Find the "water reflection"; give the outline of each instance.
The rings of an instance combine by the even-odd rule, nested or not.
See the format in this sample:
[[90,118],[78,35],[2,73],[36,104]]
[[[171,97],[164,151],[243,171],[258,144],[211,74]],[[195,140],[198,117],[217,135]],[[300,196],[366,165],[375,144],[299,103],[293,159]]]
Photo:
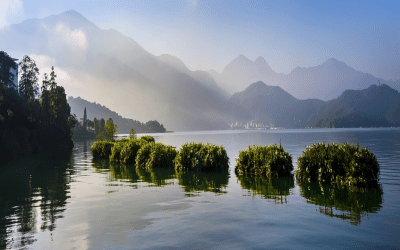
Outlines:
[[55,161],[49,161],[39,157],[35,157],[13,163],[2,170],[0,181],[0,249],[11,248],[24,248],[35,241],[34,236],[39,230],[52,232],[56,227],[56,220],[63,217],[69,192],[70,175],[73,175],[73,169],[69,166],[73,166],[73,160]]
[[137,173],[134,166],[132,165],[128,165],[116,164],[112,163],[110,164],[108,160],[100,159],[93,159],[92,161],[92,165],[96,170],[96,172],[101,173],[106,173],[107,175],[106,180],[109,182],[119,181],[136,183],[139,179],[140,178]]
[[161,187],[167,185],[173,185],[174,183],[174,176],[175,170],[166,168],[166,169],[162,168],[158,168],[149,170],[140,169],[136,168],[136,172],[142,182],[145,182],[153,185],[149,185],[152,186]]
[[186,193],[190,193],[202,191],[205,192],[213,192],[217,194],[222,194],[226,193],[226,188],[228,184],[229,179],[229,175],[227,171],[212,173],[192,172],[188,172],[176,173],[176,177],[178,180],[179,185],[181,185]]
[[222,194],[227,192],[225,190],[228,184],[229,176],[228,172],[211,173],[193,172],[186,172],[176,173],[174,169],[157,168],[149,170],[138,169],[133,165],[114,164],[110,163],[106,160],[92,160],[92,166],[97,170],[95,172],[107,174],[106,180],[109,182],[121,181],[126,182],[131,182],[135,183],[140,182],[149,185],[140,185],[140,187],[162,187],[168,185],[175,185],[176,183],[183,187],[184,192],[188,193],[201,192],[213,192],[217,194]]
[[248,190],[250,194],[255,195],[260,195],[266,199],[275,201],[276,204],[282,204],[287,203],[287,196],[290,195],[290,190],[294,188],[294,179],[292,176],[290,177],[272,178],[270,179],[263,177],[249,175],[247,176],[236,176],[242,188]]
[[320,206],[319,211],[321,213],[331,217],[339,218],[348,222],[353,225],[359,225],[364,218],[368,216],[369,213],[375,213],[379,211],[381,207],[383,193],[381,188],[352,190],[314,183],[304,183],[298,183],[301,190],[301,195],[308,200],[306,202]]

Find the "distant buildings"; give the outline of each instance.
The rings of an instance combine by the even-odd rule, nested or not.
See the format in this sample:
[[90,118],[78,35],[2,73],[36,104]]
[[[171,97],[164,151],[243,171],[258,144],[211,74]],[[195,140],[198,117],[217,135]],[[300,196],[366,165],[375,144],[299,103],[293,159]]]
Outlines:
[[255,129],[261,130],[264,129],[272,129],[276,128],[271,124],[269,125],[262,123],[255,123],[254,119],[253,121],[252,119],[251,121],[244,124],[236,122],[230,125],[231,129],[250,129],[248,130]]

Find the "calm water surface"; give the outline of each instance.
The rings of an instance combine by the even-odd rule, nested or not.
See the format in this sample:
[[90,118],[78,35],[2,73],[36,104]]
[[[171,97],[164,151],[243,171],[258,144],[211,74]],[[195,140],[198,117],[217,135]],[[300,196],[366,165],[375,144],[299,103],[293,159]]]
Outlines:
[[[226,147],[230,160],[230,174],[207,174],[195,173],[175,174],[174,170],[136,171],[134,166],[111,165],[106,161],[93,161],[90,150],[93,141],[77,142],[70,160],[47,161],[38,157],[19,161],[15,165],[1,172],[0,193],[0,249],[203,249],[311,249],[321,248],[332,249],[398,249],[400,244],[400,129],[320,129],[312,130],[223,131],[154,134],[156,140],[179,148],[185,142],[209,142]],[[359,193],[317,185],[299,186],[293,178],[285,178],[270,180],[252,177],[235,177],[234,166],[240,150],[246,149],[250,145],[279,144],[280,140],[283,147],[293,156],[294,166],[306,145],[319,142],[358,143],[369,148],[377,157],[381,167],[381,189]]]

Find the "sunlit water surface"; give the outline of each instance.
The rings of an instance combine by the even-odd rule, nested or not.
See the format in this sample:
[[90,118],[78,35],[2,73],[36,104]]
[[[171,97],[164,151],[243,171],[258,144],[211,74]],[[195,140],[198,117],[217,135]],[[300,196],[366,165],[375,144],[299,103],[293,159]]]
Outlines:
[[[351,249],[380,248],[391,249],[400,247],[400,129],[320,129],[311,130],[222,131],[154,134],[156,140],[178,148],[185,142],[208,142],[225,146],[230,160],[230,174],[209,174],[193,173],[177,174],[173,171],[161,170],[149,172],[137,171],[134,166],[111,165],[106,161],[93,161],[90,150],[93,141],[76,142],[71,160],[59,161],[48,161],[37,157],[17,162],[13,168],[1,171],[0,222],[0,249],[171,249],[311,249],[328,248]],[[327,143],[359,142],[362,146],[367,147],[376,155],[381,167],[381,189],[360,193],[317,186],[299,186],[294,178],[283,178],[270,181],[262,178],[235,176],[234,168],[239,152],[251,145],[281,144],[293,157],[294,167],[306,145],[323,141]]]

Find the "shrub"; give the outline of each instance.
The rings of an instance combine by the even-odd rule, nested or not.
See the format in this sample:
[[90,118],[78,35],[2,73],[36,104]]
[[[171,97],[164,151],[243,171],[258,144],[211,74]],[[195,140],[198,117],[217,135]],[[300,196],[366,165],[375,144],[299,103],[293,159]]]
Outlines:
[[177,154],[175,149],[170,146],[163,145],[162,143],[147,143],[140,148],[137,154],[136,159],[136,167],[139,168],[151,169],[154,168],[166,168],[173,167],[173,161]]
[[229,169],[229,158],[227,155],[226,151],[223,147],[208,143],[207,144],[199,143],[187,143],[182,145],[182,147],[179,151],[175,160],[175,169],[178,171],[195,170],[200,171],[198,170],[209,172],[227,170]]
[[108,141],[97,141],[92,145],[91,150],[94,159],[100,158],[98,159],[109,159],[112,149],[114,145],[114,142]]
[[341,186],[350,186],[363,187],[371,185],[377,185],[379,180],[380,168],[375,156],[366,148],[360,148],[359,144],[355,145],[351,145],[346,142],[340,146],[335,143],[325,145],[325,143],[312,144],[311,146],[306,147],[306,151],[298,158],[298,166],[296,172],[297,179],[301,182],[307,181],[316,182]]
[[155,143],[155,140],[153,136],[144,136],[140,137],[140,140],[143,140],[150,143]]
[[278,177],[291,176],[291,171],[293,170],[292,159],[291,155],[284,150],[282,146],[273,145],[265,146],[258,146],[249,146],[248,150],[239,151],[239,157],[236,164],[235,169],[236,174],[240,175],[251,174],[257,175],[264,176],[268,178],[274,177]]

